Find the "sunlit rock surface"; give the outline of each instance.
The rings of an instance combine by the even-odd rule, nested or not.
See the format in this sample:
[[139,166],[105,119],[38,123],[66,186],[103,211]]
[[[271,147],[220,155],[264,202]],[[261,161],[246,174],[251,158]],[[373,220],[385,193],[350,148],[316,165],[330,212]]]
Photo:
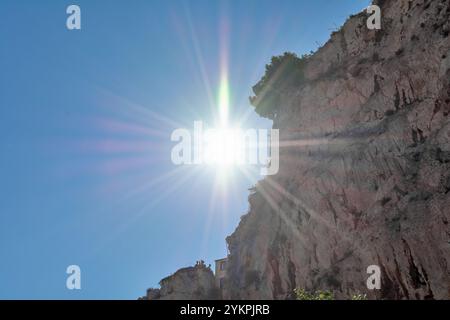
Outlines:
[[211,300],[220,298],[220,293],[216,285],[214,275],[211,269],[203,264],[197,264],[196,266],[184,268],[179,270],[171,276],[167,277],[160,281],[161,289],[149,289],[146,296],[141,298],[143,300]]
[[[450,15],[449,0],[377,1],[382,10],[382,31],[369,31],[366,26],[367,15],[363,13],[353,17],[312,57],[306,69],[307,83],[286,94],[274,120],[274,128],[279,128],[282,141],[279,174],[261,181],[249,199],[251,209],[228,240],[230,252],[228,267],[229,281],[228,286],[229,298],[291,299],[294,288],[331,290],[339,298],[348,297],[355,293],[366,293],[369,298],[402,299],[450,299],[450,129]],[[381,269],[381,290],[369,291],[366,286],[368,265],[378,265]]]

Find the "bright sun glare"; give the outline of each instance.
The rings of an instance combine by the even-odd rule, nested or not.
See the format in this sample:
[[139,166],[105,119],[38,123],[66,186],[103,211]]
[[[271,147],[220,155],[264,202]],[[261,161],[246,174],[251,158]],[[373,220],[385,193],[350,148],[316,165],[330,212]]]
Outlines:
[[230,174],[230,170],[235,166],[241,164],[241,161],[244,150],[244,146],[240,141],[240,128],[229,125],[230,93],[227,72],[222,69],[218,97],[218,109],[219,118],[214,129],[206,136],[205,159],[206,164],[215,166],[223,176],[224,175]]

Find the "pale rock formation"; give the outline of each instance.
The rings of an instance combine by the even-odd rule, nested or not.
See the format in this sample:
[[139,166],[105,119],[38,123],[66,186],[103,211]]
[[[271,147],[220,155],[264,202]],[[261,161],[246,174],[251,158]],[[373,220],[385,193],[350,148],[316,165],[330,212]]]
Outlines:
[[[294,288],[332,290],[338,298],[348,297],[355,293],[366,293],[369,298],[400,299],[450,299],[450,293],[450,36],[450,2],[446,0],[395,0],[375,2],[382,8],[382,31],[368,30],[366,26],[367,15],[362,13],[350,18],[310,60],[306,68],[307,80],[304,85],[285,93],[274,120],[274,128],[281,129],[280,174],[265,179],[256,185],[256,192],[249,197],[250,209],[228,241],[230,253],[228,265],[228,298],[275,299],[291,298]],[[378,265],[381,270],[381,290],[369,291],[366,286],[368,265]]]
[[161,289],[149,289],[146,296],[141,298],[143,300],[205,300],[220,299],[220,293],[218,288],[217,288],[214,275],[211,269],[203,264],[197,264],[196,266],[184,268],[179,270],[172,275],[160,281]]

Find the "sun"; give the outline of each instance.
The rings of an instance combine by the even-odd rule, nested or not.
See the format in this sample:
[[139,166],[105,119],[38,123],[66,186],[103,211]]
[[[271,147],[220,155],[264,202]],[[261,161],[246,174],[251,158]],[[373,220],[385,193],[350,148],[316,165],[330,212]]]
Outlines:
[[218,99],[217,103],[218,109],[218,117],[215,122],[215,127],[206,131],[205,136],[204,158],[206,165],[213,166],[222,177],[230,175],[237,166],[242,166],[244,162],[245,145],[242,142],[242,130],[237,126],[229,123],[230,99],[230,89],[228,81],[228,77],[226,71],[222,70],[218,95]]
[[244,146],[241,140],[242,135],[240,128],[218,127],[206,131],[205,136],[205,147],[204,151],[205,161],[206,164],[215,166],[221,169],[222,171],[226,169],[232,169],[233,166],[243,165],[244,161]]

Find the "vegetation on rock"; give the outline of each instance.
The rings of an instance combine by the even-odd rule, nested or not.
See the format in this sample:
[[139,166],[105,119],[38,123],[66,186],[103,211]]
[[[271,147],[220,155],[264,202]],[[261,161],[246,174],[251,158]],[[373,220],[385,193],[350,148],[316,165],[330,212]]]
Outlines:
[[[303,289],[295,289],[294,292],[295,296],[297,300],[335,300],[334,294],[332,292],[328,291],[321,291],[321,290],[313,292],[309,292]],[[367,296],[364,294],[354,294],[349,298],[352,300],[367,300]]]
[[271,119],[275,118],[277,113],[282,95],[293,88],[298,87],[305,81],[304,70],[310,55],[304,55],[300,57],[293,53],[285,52],[282,56],[272,56],[271,63],[266,65],[266,72],[260,81],[252,88],[255,96],[249,98],[251,103],[255,108],[255,111],[261,116]]

